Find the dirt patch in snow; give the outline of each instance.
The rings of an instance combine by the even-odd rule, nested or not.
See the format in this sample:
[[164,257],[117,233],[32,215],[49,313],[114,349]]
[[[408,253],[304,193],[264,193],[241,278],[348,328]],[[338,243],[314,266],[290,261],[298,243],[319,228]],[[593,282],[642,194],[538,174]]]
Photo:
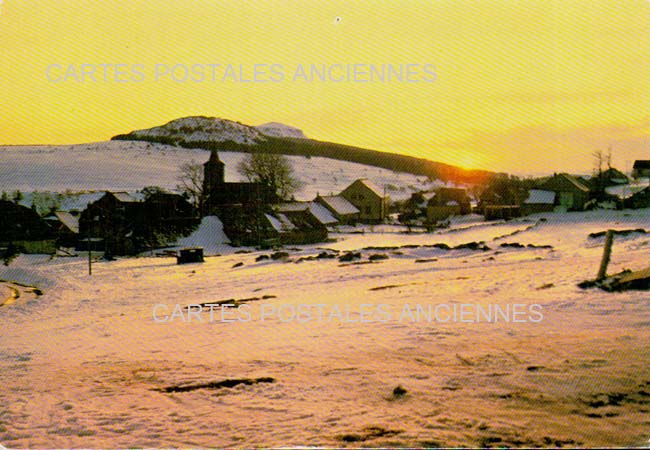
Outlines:
[[202,389],[206,389],[213,390],[225,388],[232,388],[242,384],[247,386],[262,383],[274,383],[275,379],[271,377],[261,377],[259,378],[225,379],[225,380],[194,384],[186,385],[174,385],[156,389],[154,390],[165,393],[178,393],[189,392]]

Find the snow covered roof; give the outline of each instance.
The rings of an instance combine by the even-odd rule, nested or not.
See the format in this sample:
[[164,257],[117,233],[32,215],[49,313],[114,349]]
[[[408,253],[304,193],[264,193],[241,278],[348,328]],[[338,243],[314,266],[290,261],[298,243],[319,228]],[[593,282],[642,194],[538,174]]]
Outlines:
[[372,191],[378,196],[382,198],[385,196],[384,191],[384,190],[379,187],[371,181],[366,178],[362,178],[358,180],[356,180],[362,183]]
[[111,193],[115,198],[121,202],[129,203],[132,202],[136,202],[140,201],[130,194],[126,192],[111,192]]
[[647,183],[640,183],[636,184],[620,185],[608,187],[605,190],[608,194],[613,195],[621,199],[625,199],[629,198],[638,193],[646,189],[650,188],[650,185]]
[[320,198],[338,214],[340,215],[355,214],[360,213],[359,209],[343,197],[339,196],[324,196]]
[[282,212],[287,212],[304,211],[308,209],[309,207],[309,203],[307,202],[292,202],[290,203],[284,203],[279,205],[278,210]]
[[277,216],[283,227],[287,230],[292,230],[296,228],[296,226],[291,222],[287,216],[281,213],[278,213]]
[[589,191],[589,188],[582,183],[577,177],[567,174],[560,174],[565,178],[577,188],[582,191],[587,192]]
[[312,215],[322,224],[327,225],[337,223],[338,221],[330,212],[329,210],[320,204],[315,202],[292,202],[290,203],[286,203],[279,205],[278,210],[281,212],[292,212],[305,211],[309,210]]
[[284,231],[282,224],[278,219],[273,216],[269,214],[265,213],[264,215],[273,228],[278,232],[280,232]]
[[100,199],[106,193],[102,192],[90,192],[92,193],[72,194],[63,198],[59,207],[59,211],[80,211],[85,209],[87,205],[96,201]]
[[325,225],[333,224],[339,221],[331,214],[329,210],[323,206],[315,202],[309,202],[309,209],[313,216],[321,223]]
[[529,191],[529,196],[524,202],[524,204],[554,204],[555,198],[555,192],[551,191],[533,189]]
[[273,228],[278,232],[285,232],[290,231],[296,228],[296,227],[284,214],[278,213],[276,217],[270,214],[265,214],[265,216]]
[[446,206],[459,206],[459,203],[458,202],[454,200],[451,200],[446,203]]
[[79,222],[77,217],[73,216],[70,212],[62,211],[57,211],[53,213],[59,221],[74,233],[79,233]]

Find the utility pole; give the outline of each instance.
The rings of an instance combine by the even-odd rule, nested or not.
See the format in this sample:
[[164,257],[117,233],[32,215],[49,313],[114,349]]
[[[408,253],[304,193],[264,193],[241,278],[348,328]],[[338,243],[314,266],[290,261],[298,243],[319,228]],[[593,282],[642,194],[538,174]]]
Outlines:
[[614,231],[610,229],[606,232],[604,248],[603,254],[601,262],[596,280],[601,281],[606,278],[607,268],[609,264],[611,255],[611,251],[613,243],[614,235]]
[[98,216],[94,216],[89,222],[88,226],[87,235],[88,257],[88,274],[92,276],[92,258],[91,251],[92,253],[91,246],[91,238],[92,224],[94,221],[98,221],[99,217]]
[[88,264],[88,274],[92,276],[92,268],[91,247],[91,240],[90,233],[92,222],[90,220],[87,232],[87,236]]

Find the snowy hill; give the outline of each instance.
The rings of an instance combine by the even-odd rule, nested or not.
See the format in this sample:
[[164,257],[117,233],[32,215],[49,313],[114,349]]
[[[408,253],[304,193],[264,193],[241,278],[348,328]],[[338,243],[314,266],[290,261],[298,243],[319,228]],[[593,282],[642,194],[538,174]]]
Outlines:
[[[13,192],[20,189],[25,195],[25,201],[29,202],[29,191],[50,191],[54,192],[115,190],[132,192],[154,184],[172,191],[178,183],[179,166],[193,161],[201,164],[208,160],[209,154],[207,150],[182,148],[163,144],[138,141],[109,141],[95,143],[65,146],[0,146],[0,191]],[[320,157],[288,156],[298,177],[305,184],[295,197],[301,200],[312,200],[318,192],[322,195],[337,193],[358,178],[366,177],[379,186],[384,187],[392,199],[408,198],[411,192],[432,186],[426,177],[343,161]],[[246,154],[235,152],[219,152],[220,158],[226,165],[226,181],[238,181],[242,179],[235,168]]]
[[267,136],[278,137],[285,137],[294,138],[307,139],[307,136],[300,129],[283,124],[275,122],[272,122],[264,124],[254,127],[262,133]]
[[408,155],[375,150],[307,138],[301,130],[281,123],[271,122],[255,127],[224,119],[201,116],[193,116],[173,120],[164,125],[113,136],[110,140],[121,141],[142,141],[163,144],[167,144],[190,149],[201,148],[207,150],[216,149],[220,151],[243,152],[257,151],[267,153],[313,157],[322,157],[372,166],[395,171],[405,172],[458,183],[473,184],[485,182],[494,173],[476,169],[466,169],[448,164]]
[[230,141],[240,144],[251,145],[264,140],[263,136],[256,128],[232,121],[213,117],[191,116],[170,121],[164,125],[147,129],[134,131],[129,134],[137,138],[168,139],[170,143],[179,140],[189,143],[196,142],[223,142]]

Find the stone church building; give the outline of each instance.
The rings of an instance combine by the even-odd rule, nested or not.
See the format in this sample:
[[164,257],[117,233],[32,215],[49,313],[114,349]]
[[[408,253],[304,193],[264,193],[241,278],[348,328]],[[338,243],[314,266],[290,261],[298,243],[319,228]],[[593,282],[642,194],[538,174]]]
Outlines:
[[212,150],[209,160],[204,165],[203,198],[203,215],[222,214],[227,210],[231,208],[241,208],[244,210],[252,211],[260,209],[263,205],[267,205],[273,201],[274,197],[273,193],[269,193],[261,183],[239,182],[225,182],[225,164],[220,160],[216,150]]

